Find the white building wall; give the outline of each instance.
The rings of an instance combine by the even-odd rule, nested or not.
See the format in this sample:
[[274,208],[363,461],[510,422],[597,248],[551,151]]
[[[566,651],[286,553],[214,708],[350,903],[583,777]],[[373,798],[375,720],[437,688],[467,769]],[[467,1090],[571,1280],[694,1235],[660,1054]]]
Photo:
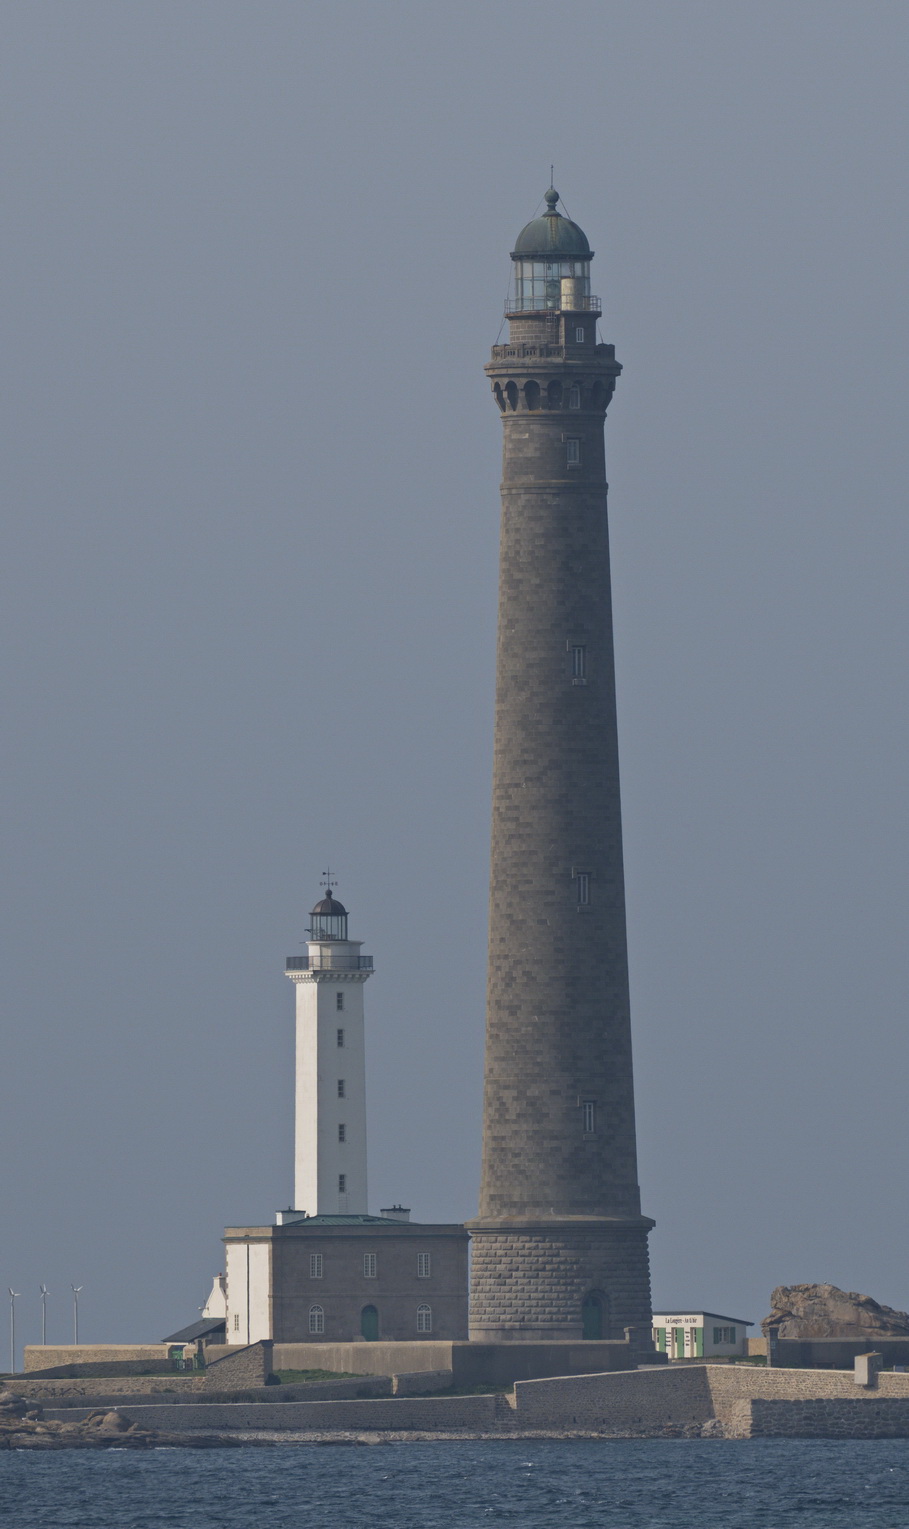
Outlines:
[[250,1257],[249,1268],[249,1309],[248,1342],[253,1343],[270,1339],[272,1335],[270,1291],[271,1293],[271,1242],[247,1244]]
[[[311,961],[317,953],[330,967],[292,974],[296,988],[295,1208],[308,1214],[366,1214],[368,1209],[367,1184],[364,984],[370,972],[344,968],[343,964],[358,960],[358,942],[327,944],[309,944]],[[340,1126],[344,1126],[344,1141],[340,1140]]]
[[227,1316],[227,1283],[225,1274],[219,1274],[214,1277],[212,1288],[202,1312],[202,1317],[217,1319]]
[[[704,1356],[719,1355],[745,1355],[747,1351],[747,1325],[728,1318],[724,1319],[704,1313]],[[735,1343],[726,1341],[715,1343],[713,1340],[714,1329],[735,1329]]]
[[231,1243],[226,1244],[227,1312],[226,1339],[228,1344],[244,1345],[268,1339],[272,1336],[270,1299],[271,1277],[271,1247],[268,1241],[261,1242]]
[[[745,1355],[747,1351],[747,1324],[731,1319],[700,1312],[690,1313],[661,1314],[653,1313],[653,1330],[666,1329],[666,1351],[670,1358],[683,1358],[707,1357],[714,1355]],[[713,1343],[713,1333],[715,1328],[735,1330],[735,1342]],[[675,1331],[682,1331],[684,1340],[679,1351],[674,1336]]]

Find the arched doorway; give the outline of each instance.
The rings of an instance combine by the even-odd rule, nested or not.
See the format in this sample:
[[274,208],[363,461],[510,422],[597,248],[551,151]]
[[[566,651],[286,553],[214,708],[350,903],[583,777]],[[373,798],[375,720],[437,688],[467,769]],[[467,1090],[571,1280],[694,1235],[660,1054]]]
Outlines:
[[361,1312],[361,1333],[364,1340],[369,1341],[377,1341],[379,1336],[379,1318],[377,1308],[373,1305],[366,1305]]
[[584,1298],[582,1305],[582,1338],[591,1340],[602,1339],[603,1335],[603,1295],[597,1291],[590,1291]]

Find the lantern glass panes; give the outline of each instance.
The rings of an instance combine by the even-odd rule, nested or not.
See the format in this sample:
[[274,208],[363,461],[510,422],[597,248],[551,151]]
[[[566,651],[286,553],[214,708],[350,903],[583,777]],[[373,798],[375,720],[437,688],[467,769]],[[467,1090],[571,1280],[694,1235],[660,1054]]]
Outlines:
[[515,311],[535,311],[547,309],[559,309],[562,305],[562,282],[567,279],[573,282],[572,292],[575,300],[589,297],[589,261],[566,259],[553,261],[523,260],[515,262]]

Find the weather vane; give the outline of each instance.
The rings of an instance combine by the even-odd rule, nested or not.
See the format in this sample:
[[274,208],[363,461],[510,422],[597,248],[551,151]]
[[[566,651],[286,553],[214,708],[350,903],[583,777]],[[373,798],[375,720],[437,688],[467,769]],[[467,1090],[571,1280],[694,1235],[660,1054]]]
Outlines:
[[337,880],[329,869],[322,872],[322,878],[320,885],[326,888],[328,896],[331,897],[331,889],[337,886]]

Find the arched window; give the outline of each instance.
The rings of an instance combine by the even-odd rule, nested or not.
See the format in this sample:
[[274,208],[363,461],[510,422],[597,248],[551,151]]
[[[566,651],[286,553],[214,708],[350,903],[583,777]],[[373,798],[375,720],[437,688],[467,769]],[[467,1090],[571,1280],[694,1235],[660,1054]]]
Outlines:
[[432,1314],[431,1307],[427,1304],[421,1304],[417,1310],[417,1331],[420,1333],[431,1333],[432,1329]]
[[379,1316],[377,1308],[370,1304],[361,1309],[361,1336],[366,1341],[377,1341],[379,1336]]
[[309,1310],[309,1319],[308,1324],[310,1335],[320,1335],[324,1333],[324,1311],[322,1305],[312,1305]]
[[530,380],[524,384],[524,391],[526,406],[529,411],[535,411],[539,409],[540,403],[540,388],[539,383],[534,380]]

